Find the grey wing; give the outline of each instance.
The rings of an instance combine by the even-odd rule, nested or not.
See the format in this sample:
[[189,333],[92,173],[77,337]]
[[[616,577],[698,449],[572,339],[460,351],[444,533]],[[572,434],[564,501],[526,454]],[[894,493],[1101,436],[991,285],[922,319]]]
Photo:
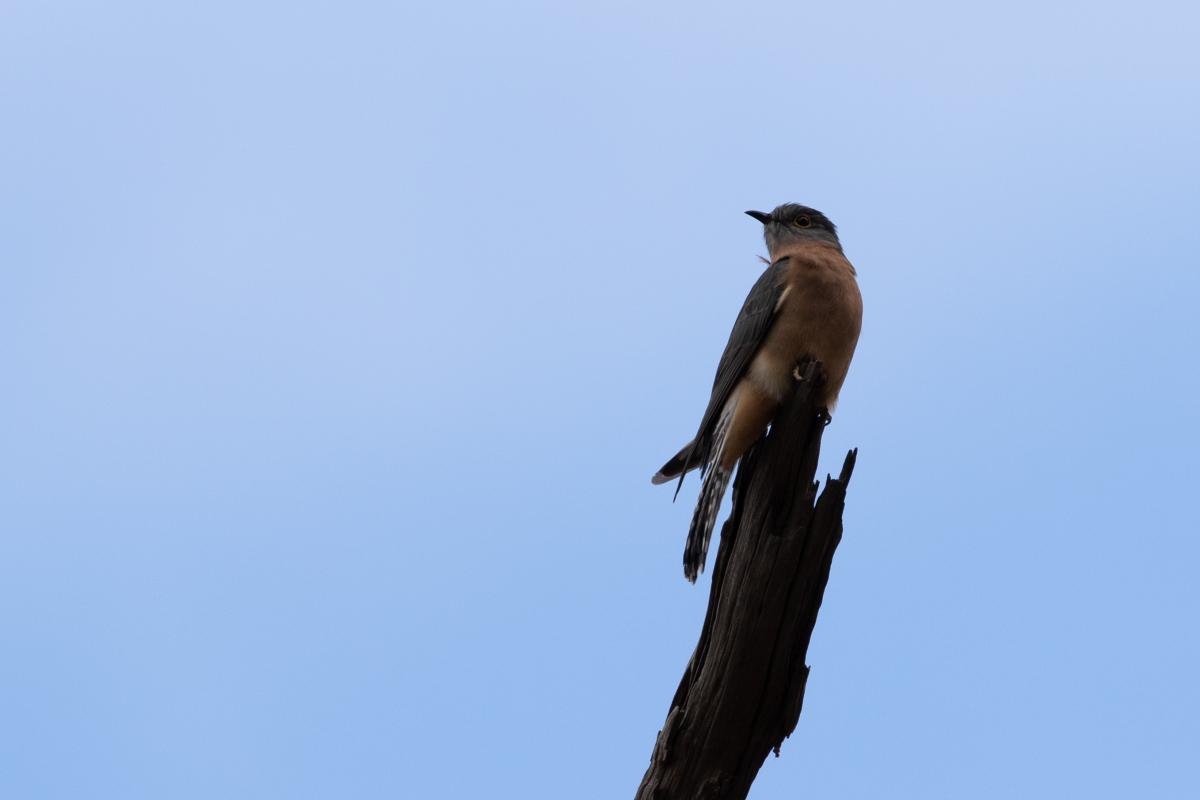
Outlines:
[[703,470],[710,461],[713,435],[722,409],[758,351],[774,320],[776,307],[784,290],[783,280],[789,261],[786,257],[767,267],[752,287],[736,320],[718,366],[709,403],[703,415],[695,441],[685,465],[684,473],[697,463]]

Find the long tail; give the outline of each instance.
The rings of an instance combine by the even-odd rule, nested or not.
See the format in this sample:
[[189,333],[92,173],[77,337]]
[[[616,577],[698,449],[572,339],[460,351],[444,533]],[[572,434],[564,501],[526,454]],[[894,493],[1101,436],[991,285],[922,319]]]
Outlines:
[[687,580],[694,583],[704,568],[709,544],[722,501],[730,479],[731,471],[722,468],[721,463],[727,436],[736,402],[725,409],[714,435],[714,447],[715,455],[704,478],[689,530],[683,557],[684,573]]

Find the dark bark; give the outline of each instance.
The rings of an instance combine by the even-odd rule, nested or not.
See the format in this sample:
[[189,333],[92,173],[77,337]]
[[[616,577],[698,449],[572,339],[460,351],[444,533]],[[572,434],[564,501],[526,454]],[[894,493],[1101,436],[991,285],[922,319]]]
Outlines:
[[768,434],[744,457],[733,489],[733,511],[724,526],[714,568],[707,613],[699,639],[654,746],[651,763],[638,790],[637,800],[679,800],[745,798],[764,759],[792,733],[799,719],[809,669],[804,662],[835,550],[840,540],[846,487],[855,463],[856,451],[849,451],[838,479],[828,479],[818,499],[814,478],[823,430],[829,417],[810,402],[820,365],[810,362],[800,366],[796,390],[777,415]]

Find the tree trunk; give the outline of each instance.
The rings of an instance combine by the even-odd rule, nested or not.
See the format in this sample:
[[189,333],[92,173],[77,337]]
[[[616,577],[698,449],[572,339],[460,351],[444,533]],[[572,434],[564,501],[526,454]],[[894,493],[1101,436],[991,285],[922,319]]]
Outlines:
[[765,758],[794,730],[800,715],[808,672],[805,659],[835,550],[841,538],[845,494],[858,451],[849,451],[838,479],[828,478],[818,499],[814,478],[822,434],[828,419],[824,409],[813,408],[810,398],[820,374],[819,363],[807,362],[798,367],[796,390],[780,409],[768,435],[743,458],[734,486],[732,514],[722,530],[704,626],[654,747],[651,762],[637,793],[638,800],[680,800],[745,798]]

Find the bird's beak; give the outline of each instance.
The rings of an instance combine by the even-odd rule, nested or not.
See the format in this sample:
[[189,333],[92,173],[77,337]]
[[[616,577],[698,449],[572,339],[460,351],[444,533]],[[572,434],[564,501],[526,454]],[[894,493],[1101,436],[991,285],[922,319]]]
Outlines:
[[771,215],[760,211],[750,210],[745,212],[748,215],[765,225],[771,221]]

